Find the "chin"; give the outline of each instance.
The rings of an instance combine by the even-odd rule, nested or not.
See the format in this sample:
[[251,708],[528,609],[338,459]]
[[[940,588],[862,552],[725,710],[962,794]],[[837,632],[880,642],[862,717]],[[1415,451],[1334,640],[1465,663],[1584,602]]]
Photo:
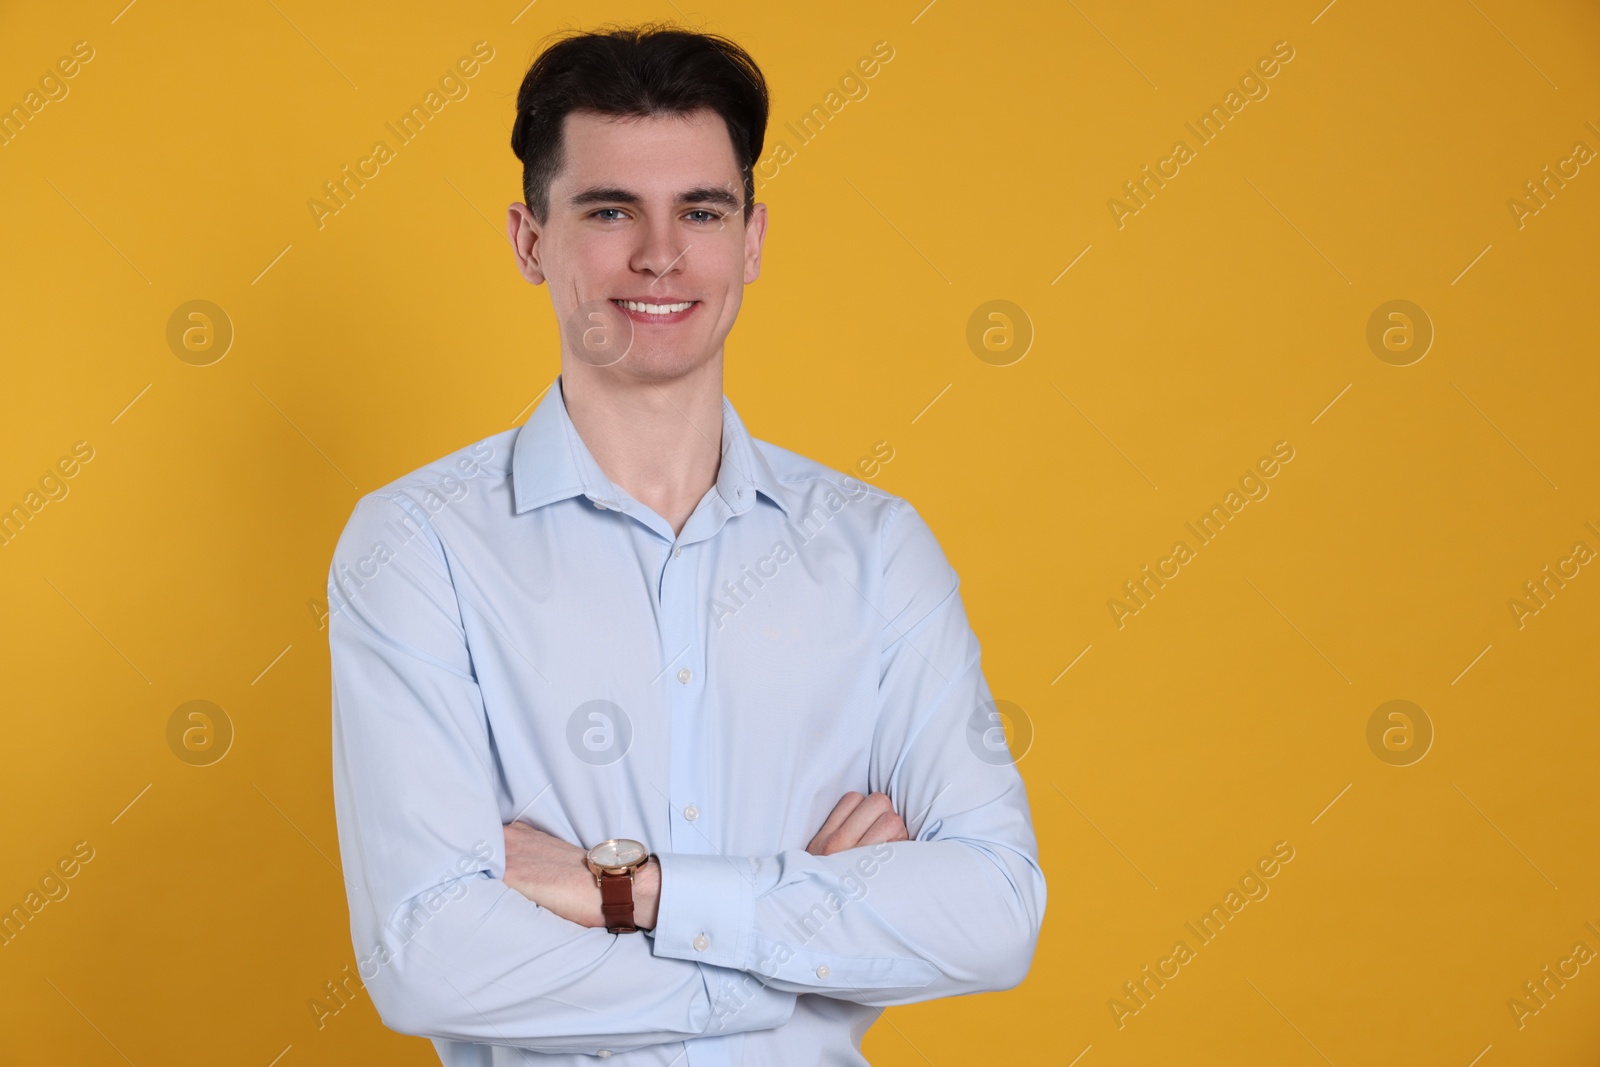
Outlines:
[[635,349],[612,368],[624,375],[643,381],[661,382],[674,380],[700,370],[712,361],[715,356],[715,350],[697,352],[687,355],[672,351],[639,351]]

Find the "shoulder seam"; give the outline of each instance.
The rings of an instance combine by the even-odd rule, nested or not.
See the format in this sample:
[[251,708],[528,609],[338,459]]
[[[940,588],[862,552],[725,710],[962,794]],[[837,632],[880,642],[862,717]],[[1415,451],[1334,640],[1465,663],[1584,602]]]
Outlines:
[[386,488],[368,493],[368,498],[387,502],[393,504],[419,524],[419,529],[424,532],[435,553],[448,569],[448,556],[444,549],[442,540],[430,517],[405,494],[402,488]]

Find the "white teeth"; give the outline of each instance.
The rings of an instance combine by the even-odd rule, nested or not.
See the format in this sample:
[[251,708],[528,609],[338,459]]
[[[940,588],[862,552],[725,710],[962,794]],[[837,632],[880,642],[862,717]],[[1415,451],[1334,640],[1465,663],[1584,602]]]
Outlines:
[[668,304],[651,304],[632,301],[619,300],[614,302],[629,310],[642,313],[656,315],[665,315],[680,312],[693,306],[693,301]]

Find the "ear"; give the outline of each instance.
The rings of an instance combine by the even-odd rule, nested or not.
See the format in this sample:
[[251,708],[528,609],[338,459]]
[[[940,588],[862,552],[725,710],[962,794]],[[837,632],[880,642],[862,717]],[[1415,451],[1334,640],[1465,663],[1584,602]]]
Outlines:
[[519,273],[532,284],[539,285],[546,280],[540,264],[542,228],[525,204],[518,202],[508,206],[507,235],[512,246]]
[[760,275],[761,256],[767,221],[767,204],[758,202],[754,207],[749,221],[746,226],[745,241],[745,258],[744,281],[747,284],[754,282]]

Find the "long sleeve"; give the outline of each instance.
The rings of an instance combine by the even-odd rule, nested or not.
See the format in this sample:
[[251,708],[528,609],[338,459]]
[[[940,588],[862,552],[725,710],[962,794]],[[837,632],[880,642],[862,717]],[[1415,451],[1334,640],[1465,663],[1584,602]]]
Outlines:
[[[751,986],[747,975],[717,965],[656,955],[642,936],[581,927],[532,902],[506,885],[503,828],[494,790],[497,763],[445,547],[423,509],[401,491],[362,498],[335,551],[330,585],[334,796],[355,947],[362,978],[384,1023],[403,1033],[558,1053],[617,1052],[704,1035],[771,1028],[786,1023],[795,1008],[793,993]],[[401,541],[396,529],[421,531]]]
[[1023,782],[1012,760],[979,663],[979,649],[957,590],[958,580],[930,529],[903,500],[885,523],[882,576],[878,589],[860,588],[884,619],[879,711],[867,791],[887,792],[913,840],[852,849],[823,858],[808,854],[803,843],[772,856],[736,857],[662,854],[662,890],[652,946],[657,957],[702,961],[747,972],[769,989],[815,993],[877,1007],[1010,988],[1022,982],[1031,963],[1047,899]]

